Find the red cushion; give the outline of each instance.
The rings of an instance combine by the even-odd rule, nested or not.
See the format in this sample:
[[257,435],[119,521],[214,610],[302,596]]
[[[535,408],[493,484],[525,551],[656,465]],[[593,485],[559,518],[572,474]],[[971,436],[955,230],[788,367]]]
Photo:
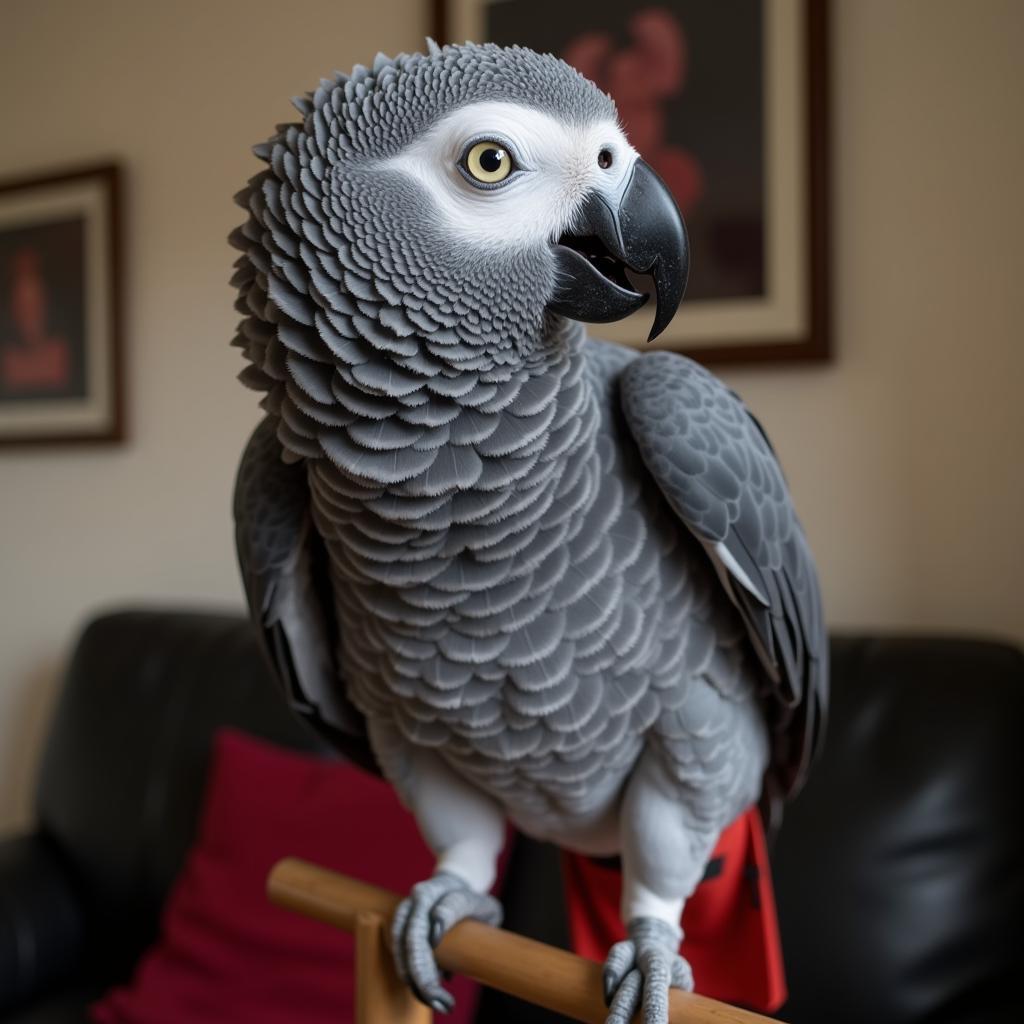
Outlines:
[[[198,837],[165,905],[160,939],[142,958],[130,985],[112,990],[89,1010],[95,1024],[314,1024],[341,1024],[354,1018],[354,942],[350,935],[269,904],[264,891],[269,868],[283,856],[294,855],[403,893],[432,872],[433,860],[410,816],[388,785],[346,764],[289,752],[230,729],[217,734]],[[472,1019],[478,992],[472,982],[459,978],[450,985],[458,1003],[449,1021],[465,1023]]]
[[[697,993],[772,1014],[786,1002],[787,993],[770,866],[760,813],[752,807],[722,832],[708,867],[714,866],[686,903],[681,922],[684,936],[680,951],[692,965]],[[563,864],[572,948],[577,954],[602,962],[611,945],[627,936],[620,915],[622,880],[621,872],[574,854],[564,853]]]

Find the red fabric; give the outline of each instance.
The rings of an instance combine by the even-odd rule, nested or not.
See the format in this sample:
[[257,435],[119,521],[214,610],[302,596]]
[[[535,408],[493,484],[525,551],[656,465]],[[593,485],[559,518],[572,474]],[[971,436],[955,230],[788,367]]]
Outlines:
[[[433,860],[409,814],[399,804],[390,786],[346,764],[292,753],[229,729],[217,734],[198,837],[165,906],[160,940],[143,958],[130,985],[113,990],[90,1009],[94,1024],[342,1024],[354,1016],[354,946],[352,936],[269,904],[264,892],[270,866],[283,856],[294,855],[403,893],[433,871]],[[458,1002],[449,1020],[465,1024],[472,1018],[478,992],[473,983],[459,977],[450,984]]]
[[[786,1001],[786,986],[773,890],[765,840],[759,813],[753,807],[724,831],[710,861],[720,870],[701,882],[685,906],[682,921],[684,936],[680,951],[693,968],[697,991],[703,995],[765,1012],[774,1012]],[[626,937],[620,915],[621,872],[578,855],[566,854],[563,859],[570,932],[575,953],[602,962],[611,944]]]

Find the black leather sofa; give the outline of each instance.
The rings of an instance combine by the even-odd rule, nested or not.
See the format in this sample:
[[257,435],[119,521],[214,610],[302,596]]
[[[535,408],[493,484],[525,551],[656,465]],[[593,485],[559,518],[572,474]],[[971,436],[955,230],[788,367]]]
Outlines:
[[[833,703],[827,748],[806,790],[788,811],[773,856],[791,999],[779,1016],[793,1024],[984,1024],[1024,1020],[1024,655],[1014,647],[972,639],[844,637],[833,640]],[[317,749],[320,742],[285,711],[245,620],[226,615],[133,611],[100,617],[84,631],[70,665],[41,763],[35,832],[0,841],[0,1020],[18,1024],[83,1021],[85,1004],[108,985],[124,978],[155,933],[158,911],[193,836],[212,730],[227,723],[293,748]],[[521,840],[512,857],[505,889],[508,926],[558,944],[565,943],[556,857],[551,849]],[[551,1016],[488,992],[478,1016],[489,1023],[554,1021]]]

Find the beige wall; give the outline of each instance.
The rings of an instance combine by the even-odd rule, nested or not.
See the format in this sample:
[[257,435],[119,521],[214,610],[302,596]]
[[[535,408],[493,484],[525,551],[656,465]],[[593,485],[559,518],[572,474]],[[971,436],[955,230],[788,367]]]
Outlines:
[[[286,98],[313,85],[321,73],[388,51],[417,48],[426,27],[426,0],[374,0],[371,23],[362,4],[315,0],[293,5],[256,1],[0,0],[0,175],[113,156],[127,167],[127,345],[131,443],[118,449],[0,453],[0,829],[27,821],[37,752],[62,658],[78,626],[95,608],[142,601],[240,605],[229,521],[229,497],[235,460],[257,414],[252,397],[233,381],[240,359],[227,345],[235,320],[227,282],[231,254],[223,239],[240,217],[229,199],[256,167],[247,148],[292,114]],[[1021,449],[1024,444],[1021,260],[1017,250],[1022,233],[1019,47],[1024,35],[1024,5],[1011,0],[836,0],[834,23],[834,263],[837,360],[826,368],[733,371],[726,375],[760,414],[778,446],[820,562],[831,622],[838,627],[960,629],[1024,638]]]

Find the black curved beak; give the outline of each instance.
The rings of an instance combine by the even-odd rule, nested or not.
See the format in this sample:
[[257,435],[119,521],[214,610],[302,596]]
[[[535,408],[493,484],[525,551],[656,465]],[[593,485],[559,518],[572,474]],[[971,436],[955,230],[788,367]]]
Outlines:
[[653,278],[657,307],[648,342],[658,336],[671,321],[685,292],[689,262],[686,228],[671,193],[651,167],[639,158],[633,167],[618,204],[595,191],[587,199],[571,231],[562,236],[554,247],[557,281],[549,309],[575,320],[602,323],[622,319],[641,307],[650,295],[636,291],[625,270]]

